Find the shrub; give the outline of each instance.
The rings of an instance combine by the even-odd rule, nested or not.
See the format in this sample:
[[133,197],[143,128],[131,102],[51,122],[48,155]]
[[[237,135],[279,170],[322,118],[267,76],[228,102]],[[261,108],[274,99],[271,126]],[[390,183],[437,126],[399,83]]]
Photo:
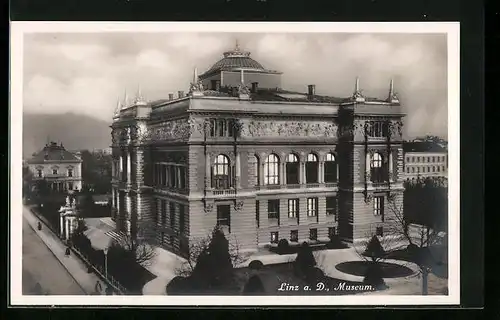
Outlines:
[[208,289],[212,287],[221,285],[231,280],[232,280],[233,267],[229,250],[229,243],[224,234],[220,229],[216,227],[213,232],[211,241],[208,247],[199,254],[197,262],[192,275],[193,279],[203,287]]
[[250,262],[248,267],[251,269],[255,270],[259,270],[263,268],[264,266],[264,264],[259,260],[254,260]]
[[317,267],[313,267],[306,270],[304,275],[305,277],[305,279],[308,283],[315,284],[318,282],[322,281],[324,279],[325,275],[323,271]]
[[280,239],[277,246],[278,250],[278,251],[282,252],[285,251],[289,249],[289,243],[287,239]]
[[377,236],[374,235],[371,239],[367,245],[363,255],[369,257],[374,261],[379,259],[383,257],[385,253],[385,252]]
[[309,269],[315,267],[316,265],[316,261],[314,257],[313,252],[311,248],[308,244],[309,243],[304,242],[299,249],[296,259],[294,263],[294,268],[296,272],[296,274],[300,276],[300,275],[303,276],[307,273]]
[[380,264],[375,262],[370,262],[370,264],[366,270],[365,276],[363,282],[365,284],[366,284],[370,285],[378,290],[385,288],[385,282],[383,278],[383,273]]
[[262,281],[259,276],[255,275],[254,275],[249,278],[248,282],[244,286],[242,294],[245,295],[257,295],[261,294],[261,295],[265,293],[265,289]]
[[191,288],[190,283],[191,283],[190,278],[178,276],[176,276],[167,284],[166,289],[166,293],[169,295],[173,295],[191,293],[191,292],[193,288]]

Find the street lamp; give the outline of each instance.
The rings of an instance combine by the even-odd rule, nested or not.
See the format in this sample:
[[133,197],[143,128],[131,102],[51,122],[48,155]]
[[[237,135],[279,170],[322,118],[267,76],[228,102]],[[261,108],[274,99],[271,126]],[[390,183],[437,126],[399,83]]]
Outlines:
[[105,247],[103,251],[104,253],[105,258],[104,263],[105,271],[105,275],[106,279],[108,278],[107,263],[107,259],[108,247]]

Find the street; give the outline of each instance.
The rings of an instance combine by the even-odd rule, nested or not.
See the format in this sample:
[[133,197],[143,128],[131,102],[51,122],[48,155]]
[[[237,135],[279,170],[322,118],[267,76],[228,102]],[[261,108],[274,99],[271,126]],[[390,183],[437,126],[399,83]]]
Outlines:
[[63,266],[37,235],[26,220],[26,218],[23,218],[22,281],[23,295],[85,295],[85,293]]

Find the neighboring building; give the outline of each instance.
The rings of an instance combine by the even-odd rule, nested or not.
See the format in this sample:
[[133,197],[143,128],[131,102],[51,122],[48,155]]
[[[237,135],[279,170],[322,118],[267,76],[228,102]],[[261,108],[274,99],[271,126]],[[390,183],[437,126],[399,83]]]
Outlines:
[[[216,225],[221,226],[231,241],[246,249],[252,249],[284,239],[293,242],[324,240],[335,234],[350,243],[377,233],[382,234],[391,213],[386,204],[391,200],[401,203],[403,198],[402,107],[393,92],[391,81],[388,99],[365,98],[361,93],[357,78],[353,97],[339,98],[316,95],[314,85],[309,85],[307,93],[292,92],[270,86],[260,86],[269,76],[267,70],[249,62],[249,55],[237,48],[209,70],[216,70],[230,61],[232,70],[239,69],[239,84],[231,83],[232,87],[218,85],[217,90],[205,90],[204,77],[198,77],[196,71],[188,94],[148,103],[142,97],[139,90],[133,102],[120,102],[112,125],[113,157],[113,184],[112,205],[118,230],[148,238],[175,252],[185,252],[190,242],[206,237]],[[272,74],[280,84],[280,72]],[[251,81],[247,81],[247,75],[252,72]]]
[[55,142],[50,142],[42,150],[34,154],[32,158],[28,160],[29,169],[33,174],[33,180],[38,180],[45,179],[48,183],[51,189],[56,191],[65,192],[71,190],[81,190],[82,184],[81,172],[82,160],[77,157],[72,153],[66,150],[62,144],[59,145]]
[[405,180],[432,178],[439,178],[437,177],[447,178],[448,172],[448,156],[447,149],[440,145],[439,144],[425,141],[412,141],[403,143],[405,166]]

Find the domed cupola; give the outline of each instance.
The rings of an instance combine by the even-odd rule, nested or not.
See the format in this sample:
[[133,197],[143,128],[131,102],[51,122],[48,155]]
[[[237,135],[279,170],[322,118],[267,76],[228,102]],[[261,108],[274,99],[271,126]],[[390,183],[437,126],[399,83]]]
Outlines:
[[[215,63],[214,65],[205,72],[199,76],[205,87],[212,90],[216,90],[222,86],[238,86],[240,83],[240,73],[243,69],[245,73],[245,84],[258,83],[271,88],[280,87],[281,81],[280,77],[281,72],[265,69],[261,64],[250,57],[251,53],[248,51],[242,50],[236,41],[235,49],[223,52],[223,58]],[[262,83],[260,75],[265,74],[267,80]]]

